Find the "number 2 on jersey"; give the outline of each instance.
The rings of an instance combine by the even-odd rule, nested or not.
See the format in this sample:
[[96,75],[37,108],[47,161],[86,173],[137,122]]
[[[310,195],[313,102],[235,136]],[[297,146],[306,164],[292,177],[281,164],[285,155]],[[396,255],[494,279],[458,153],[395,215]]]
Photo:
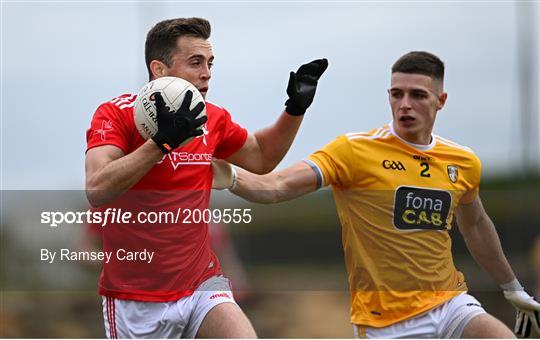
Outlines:
[[420,166],[424,168],[423,169],[420,173],[420,176],[425,177],[430,177],[432,176],[428,173],[429,169],[429,164],[427,162],[424,162],[420,163]]

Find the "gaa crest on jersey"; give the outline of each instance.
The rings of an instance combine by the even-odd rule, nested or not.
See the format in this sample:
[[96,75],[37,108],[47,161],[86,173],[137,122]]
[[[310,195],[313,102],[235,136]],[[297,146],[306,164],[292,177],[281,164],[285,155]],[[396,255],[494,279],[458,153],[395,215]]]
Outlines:
[[456,183],[458,178],[458,167],[454,165],[448,165],[447,168],[448,177],[452,183]]
[[407,170],[401,161],[387,160],[383,160],[382,165],[384,169],[388,169],[401,171],[405,171]]

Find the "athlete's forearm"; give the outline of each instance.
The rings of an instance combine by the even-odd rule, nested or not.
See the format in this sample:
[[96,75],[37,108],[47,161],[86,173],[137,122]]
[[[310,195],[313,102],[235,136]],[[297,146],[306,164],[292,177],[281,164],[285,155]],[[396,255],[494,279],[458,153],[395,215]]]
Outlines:
[[501,246],[500,240],[493,224],[487,215],[485,215],[478,220],[475,226],[462,230],[463,237],[470,252],[478,264],[488,272],[499,285],[507,283],[514,279],[515,275],[505,256]]
[[100,206],[111,202],[133,186],[163,157],[163,153],[152,140],[148,140],[135,151],[118,159],[113,160],[94,172],[87,178],[86,185],[86,192],[89,202],[94,206]]
[[270,126],[258,131],[254,133],[260,148],[262,163],[262,173],[267,173],[271,171],[279,164],[290,148],[297,133],[303,119],[303,116],[293,116],[285,112],[283,112],[276,122]]
[[236,182],[235,187],[231,190],[234,194],[252,202],[259,203],[276,203],[281,201],[279,193],[284,190],[280,189],[281,184],[278,175],[274,172],[264,175],[257,175],[249,172],[241,168],[236,168]]
[[235,186],[231,191],[235,194],[250,201],[260,203],[274,203],[287,201],[317,190],[317,179],[315,174],[311,168],[305,162],[300,162],[278,172],[274,172],[264,175],[256,175],[239,168],[237,170],[237,181]]

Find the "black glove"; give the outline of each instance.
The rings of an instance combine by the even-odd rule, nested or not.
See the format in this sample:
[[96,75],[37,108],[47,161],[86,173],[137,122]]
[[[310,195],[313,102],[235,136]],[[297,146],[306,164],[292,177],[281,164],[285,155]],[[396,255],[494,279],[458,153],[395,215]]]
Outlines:
[[160,92],[155,92],[153,95],[156,107],[158,130],[152,138],[165,154],[176,148],[183,142],[189,139],[203,134],[202,129],[198,129],[208,120],[206,116],[197,119],[196,117],[201,113],[205,106],[203,102],[198,103],[192,110],[189,109],[193,95],[192,91],[188,90],[180,107],[176,112],[172,111],[166,105]]
[[285,102],[286,108],[286,112],[294,116],[303,115],[313,101],[315,94],[318,80],[328,67],[328,59],[317,59],[301,66],[296,72],[290,72],[290,76],[287,88],[287,92],[289,99]]

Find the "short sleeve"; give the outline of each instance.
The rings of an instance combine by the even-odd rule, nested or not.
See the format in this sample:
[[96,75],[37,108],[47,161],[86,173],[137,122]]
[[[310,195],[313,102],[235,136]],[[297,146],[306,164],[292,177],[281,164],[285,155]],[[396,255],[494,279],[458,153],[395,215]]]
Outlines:
[[214,157],[224,159],[230,156],[242,148],[247,138],[248,134],[247,130],[236,123],[232,121],[230,113],[226,110],[222,108],[223,114],[221,118],[222,122],[220,125],[221,133],[221,137],[217,145],[214,153]]
[[468,204],[474,201],[479,194],[479,188],[481,177],[481,162],[479,158],[475,154],[471,161],[471,165],[469,170],[468,168],[467,181],[467,188],[465,194],[460,198],[460,204]]
[[325,186],[329,185],[341,187],[347,187],[354,183],[353,165],[352,167],[353,153],[352,148],[348,139],[346,136],[340,136],[325,146],[308,157],[308,160],[315,164],[321,171],[324,179],[323,185]]
[[125,154],[129,153],[129,130],[125,112],[121,111],[118,107],[109,103],[105,103],[98,107],[92,119],[90,128],[86,131],[87,147],[87,151],[92,148],[104,145],[113,145],[122,149]]

